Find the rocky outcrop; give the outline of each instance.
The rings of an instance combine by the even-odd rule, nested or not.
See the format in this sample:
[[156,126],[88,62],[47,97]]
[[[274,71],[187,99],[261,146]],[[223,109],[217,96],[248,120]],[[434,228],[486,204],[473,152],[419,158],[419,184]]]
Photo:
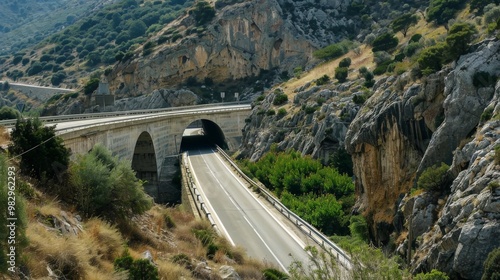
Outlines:
[[286,104],[277,106],[272,104],[277,94],[282,94],[279,90],[267,95],[265,99],[256,103],[244,129],[241,151],[241,156],[247,157],[253,161],[257,160],[275,144],[279,150],[293,149],[320,159],[326,163],[332,153],[343,147],[343,143],[349,122],[353,119],[359,109],[359,105],[354,104],[350,93],[339,91],[346,85],[329,85],[325,87],[312,86],[308,84],[295,89],[293,100],[291,94]]
[[447,97],[443,104],[445,119],[434,135],[419,167],[419,171],[438,163],[443,162],[451,165],[452,157],[452,151],[457,148],[461,140],[465,138],[473,132],[479,122],[481,115],[493,96],[494,89],[491,87],[481,87],[477,88],[474,84],[473,78],[474,74],[480,71],[487,72],[495,76],[500,76],[500,42],[497,40],[483,42],[477,46],[475,51],[469,54],[462,56],[457,62],[456,66],[445,79],[445,88],[444,95]]
[[198,102],[198,96],[189,90],[183,89],[179,90],[163,89],[158,89],[149,94],[131,98],[125,98],[118,100],[116,100],[114,106],[111,106],[110,110],[115,111],[137,110],[144,109],[152,109],[174,107],[186,106],[191,105],[196,105]]
[[[476,131],[481,118],[485,118],[485,108],[498,120],[499,108],[498,101],[500,82],[495,87],[474,83],[474,75],[481,70],[496,76],[500,76],[500,41],[488,40],[477,45],[472,52],[461,57],[452,69],[445,70],[423,79],[421,84],[408,85],[405,76],[384,78],[374,86],[374,94],[365,104],[350,126],[346,138],[346,147],[353,157],[356,186],[359,197],[357,208],[368,217],[372,236],[379,244],[387,244],[396,233],[411,231],[412,239],[408,241],[416,246],[417,251],[413,259],[413,272],[428,271],[433,268],[444,271],[454,278],[469,279],[480,279],[484,260],[489,252],[500,245],[493,233],[499,231],[498,183],[500,176],[498,164],[493,162],[494,148],[500,144],[499,136],[500,120],[490,121]],[[434,164],[443,162],[451,164],[447,174],[455,180],[443,186],[444,193],[425,193],[413,197],[409,194],[421,172]],[[406,253],[403,242],[398,251],[406,258]],[[474,140],[466,139],[473,134]]]
[[[163,88],[186,82],[189,77],[193,77],[198,81],[203,81],[206,77],[218,82],[260,75],[261,70],[279,69],[291,72],[294,67],[307,65],[311,60],[311,53],[316,47],[304,37],[304,32],[292,23],[291,19],[284,19],[286,15],[279,3],[275,0],[268,1],[258,0],[253,0],[227,6],[220,10],[210,24],[199,29],[201,33],[187,34],[186,29],[194,24],[194,19],[189,15],[169,25],[166,29],[172,28],[184,35],[181,40],[157,46],[152,53],[145,57],[138,51],[133,58],[118,64],[108,77],[111,91],[118,94],[137,95],[147,93],[159,88]],[[329,8],[343,7],[344,3]]]
[[460,149],[456,150],[450,170],[462,170],[455,179],[451,187],[451,193],[447,199],[439,217],[429,232],[424,235],[424,242],[417,250],[414,261],[414,271],[428,270],[436,267],[446,272],[454,278],[471,279],[481,279],[483,264],[489,252],[500,246],[498,235],[500,231],[500,163],[494,159],[498,157],[494,148],[500,146],[500,103],[500,83],[497,83],[494,98],[489,107],[493,110],[494,120],[488,122],[481,127],[470,142]]

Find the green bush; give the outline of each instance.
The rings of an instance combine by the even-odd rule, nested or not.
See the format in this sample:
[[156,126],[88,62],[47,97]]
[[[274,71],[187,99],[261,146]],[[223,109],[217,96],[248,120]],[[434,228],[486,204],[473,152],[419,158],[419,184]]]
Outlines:
[[420,41],[420,40],[423,36],[421,34],[417,33],[418,34],[415,34],[411,37],[409,42],[414,43],[416,43]]
[[344,67],[337,67],[335,70],[335,77],[338,81],[342,83],[346,81],[348,76],[348,68]]
[[489,107],[482,113],[480,117],[480,121],[483,123],[491,119],[493,115],[494,108],[493,107]]
[[449,49],[448,45],[441,43],[430,47],[423,50],[419,55],[417,60],[419,64],[419,68],[424,72],[424,70],[431,73],[441,70],[443,63],[447,62],[446,57]]
[[277,113],[279,117],[282,117],[286,115],[287,113],[286,109],[285,108],[281,108],[277,111],[279,112]]
[[500,280],[500,248],[496,248],[489,253],[487,258],[484,263],[484,271],[481,279],[484,280]]
[[339,67],[346,67],[348,68],[351,64],[351,59],[347,57],[347,58],[342,59],[339,63]]
[[[39,119],[30,119],[24,120],[18,119],[11,135],[12,144],[8,147],[11,154],[20,156],[21,160],[20,168],[23,173],[39,180],[44,179],[54,179],[59,176],[66,170],[69,163],[69,151],[63,146],[63,140],[55,135],[55,126],[50,127],[44,126]],[[40,160],[42,158],[45,160]]]
[[282,93],[278,94],[277,94],[273,100],[273,105],[277,106],[285,104],[287,101],[288,103],[288,96],[286,94]]
[[449,20],[455,18],[455,14],[465,6],[466,1],[458,0],[431,0],[427,12],[427,21],[435,21],[437,24],[442,25],[447,24]]
[[455,23],[450,29],[446,38],[446,42],[448,46],[448,49],[451,59],[456,59],[463,54],[465,54],[472,40],[473,36],[477,31],[473,25],[468,23]]
[[447,181],[446,174],[449,167],[446,163],[441,163],[441,165],[434,165],[424,170],[418,179],[417,184],[418,188],[422,189],[426,191],[438,191],[442,188],[444,183]]
[[15,119],[19,118],[21,116],[20,112],[13,108],[6,106],[4,106],[0,108],[0,120]]
[[138,259],[133,262],[132,265],[129,270],[129,279],[132,280],[157,280],[159,279],[158,270],[155,265],[151,263],[148,259]]
[[115,157],[104,147],[99,144],[94,146],[91,152],[85,155],[80,155],[76,161],[72,163],[69,169],[71,177],[69,187],[72,190],[73,198],[78,209],[87,217],[96,216],[102,216],[114,221],[124,220],[135,214],[140,214],[149,209],[152,205],[151,198],[144,193],[143,186],[143,182],[136,178],[135,173],[126,161],[120,161]]
[[415,276],[414,280],[449,280],[449,278],[446,274],[446,273],[433,269],[431,272],[427,273],[422,273],[415,275]]
[[267,111],[266,115],[268,116],[272,116],[276,114],[275,110],[273,109],[271,109]]
[[267,268],[262,271],[263,272],[264,280],[285,280],[289,279],[288,275],[285,273],[277,269],[271,268]]
[[204,1],[198,1],[195,6],[189,13],[193,15],[198,26],[203,25],[211,21],[215,16],[215,11],[214,9],[208,2]]
[[391,50],[397,46],[399,42],[399,41],[396,37],[389,33],[385,33],[375,38],[375,39],[372,44],[373,48],[372,49],[373,52],[383,51],[387,51]]
[[100,82],[98,78],[91,78],[84,86],[84,94],[89,95],[93,93],[98,87]]
[[345,40],[344,41],[334,44],[330,45],[326,47],[313,52],[313,56],[319,59],[329,60],[337,58],[347,53],[349,50],[353,45],[353,43],[349,41]]
[[363,104],[366,100],[366,96],[358,94],[357,94],[355,95],[354,95],[352,99],[354,103],[359,105]]
[[329,76],[325,74],[326,75],[324,75],[316,80],[316,85],[322,85],[326,84],[330,81],[330,77]]

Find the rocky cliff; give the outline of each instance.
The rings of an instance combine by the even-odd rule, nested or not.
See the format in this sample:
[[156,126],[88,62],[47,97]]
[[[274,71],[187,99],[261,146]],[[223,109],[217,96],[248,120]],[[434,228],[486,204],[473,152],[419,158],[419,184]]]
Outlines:
[[[323,10],[315,9],[313,14],[304,15],[311,12],[304,8],[293,13],[295,17],[287,16],[287,12],[282,7],[294,7],[293,3],[279,3],[275,0],[268,1],[257,0],[238,3],[218,8],[216,16],[209,24],[197,28],[195,33],[192,28],[196,23],[192,15],[187,15],[164,28],[166,33],[173,30],[183,37],[179,40],[170,39],[167,43],[155,47],[151,54],[144,56],[140,50],[136,52],[135,56],[118,64],[108,76],[111,90],[119,94],[137,95],[151,92],[155,89],[184,83],[190,76],[202,83],[206,77],[216,82],[239,79],[259,75],[262,70],[280,69],[278,72],[285,71],[291,72],[294,67],[311,64],[311,52],[319,45],[324,45],[326,41],[335,40],[346,35],[341,32],[336,36],[330,35],[326,37],[312,29],[307,25],[301,25],[300,22],[316,22],[318,16],[325,19],[325,25],[341,27],[350,23],[340,15],[348,1],[329,1],[327,12],[336,11],[339,19],[327,16]],[[149,40],[155,43],[158,37]],[[305,19],[297,22],[296,17]],[[299,7],[308,3],[304,1]],[[313,5],[319,6],[319,2]]]
[[[486,40],[470,48],[470,53],[463,56],[450,67],[428,76],[415,80],[409,73],[379,78],[370,92],[370,98],[361,106],[353,102],[353,96],[367,94],[355,81],[339,84],[328,83],[322,87],[308,84],[296,88],[288,97],[289,101],[283,105],[272,105],[277,96],[283,93],[278,89],[257,101],[244,130],[242,154],[256,161],[275,142],[280,150],[291,148],[324,160],[340,146],[344,145],[353,158],[355,182],[358,198],[355,211],[362,213],[369,221],[371,238],[379,245],[395,250],[406,260],[408,241],[412,244],[412,271],[417,272],[438,269],[457,279],[481,279],[482,265],[489,252],[500,245],[494,234],[499,232],[500,165],[494,159],[494,148],[499,145],[500,111],[499,97],[500,81],[494,86],[474,77],[477,72],[486,72],[494,76],[500,76],[500,40]],[[418,178],[425,169],[442,162],[450,165],[439,191],[416,192]]]
[[[452,276],[467,279],[479,279],[482,273],[482,265],[488,253],[500,244],[492,232],[498,232],[500,208],[496,186],[499,179],[498,164],[493,161],[493,150],[498,144],[498,119],[477,127],[486,108],[494,116],[497,112],[497,99],[500,83],[496,84],[496,89],[473,79],[476,73],[483,71],[496,76],[500,76],[500,42],[496,40],[487,40],[473,47],[473,51],[461,57],[452,69],[444,70],[425,79],[421,83],[406,85],[405,76],[392,77],[378,81],[374,88],[374,93],[351,124],[346,139],[346,147],[352,155],[355,168],[356,186],[359,194],[358,207],[370,220],[372,237],[381,244],[387,244],[399,237],[393,234],[408,231],[408,219],[413,219],[411,229],[414,239],[420,239],[413,262],[415,271],[437,268]],[[441,162],[452,164],[447,175],[454,181],[442,186],[445,190],[440,196],[429,192],[413,199],[409,193],[423,170]],[[474,139],[466,138],[473,135]]]

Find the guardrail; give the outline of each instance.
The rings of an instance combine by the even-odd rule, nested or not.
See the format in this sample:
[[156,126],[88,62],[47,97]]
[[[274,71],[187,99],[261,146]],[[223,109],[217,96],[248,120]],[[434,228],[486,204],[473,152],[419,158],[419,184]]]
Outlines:
[[223,150],[217,145],[217,151],[230,163],[234,170],[240,174],[252,186],[258,188],[259,192],[264,195],[269,202],[289,220],[297,226],[301,231],[307,235],[331,255],[336,257],[340,264],[347,269],[351,269],[353,267],[349,256],[338,246],[327,237],[297,215],[291,211],[270,193],[255,182],[245,174],[241,170]]
[[[226,103],[213,103],[209,104],[195,105],[179,107],[173,107],[156,109],[136,110],[124,111],[110,112],[94,113],[80,114],[66,115],[56,116],[40,117],[39,119],[45,123],[58,122],[63,122],[79,120],[99,118],[133,115],[148,114],[170,112],[180,110],[203,108],[218,106],[245,105],[250,105],[250,102],[228,102]],[[11,119],[9,120],[1,120],[0,125],[8,127],[14,126],[17,120],[15,119]]]
[[216,231],[220,233],[218,228],[209,210],[206,206],[196,185],[194,182],[185,151],[182,156],[181,164],[185,170],[185,174],[187,175],[187,181],[188,187],[194,200],[199,213],[203,213],[206,218],[208,219],[212,226]]

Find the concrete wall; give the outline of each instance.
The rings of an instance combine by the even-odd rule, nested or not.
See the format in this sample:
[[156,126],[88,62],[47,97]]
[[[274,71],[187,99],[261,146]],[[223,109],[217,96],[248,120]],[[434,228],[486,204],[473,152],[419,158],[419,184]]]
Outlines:
[[99,143],[108,148],[112,153],[120,158],[132,162],[134,156],[134,152],[139,137],[143,132],[147,132],[152,138],[156,158],[158,181],[162,184],[171,177],[174,171],[173,164],[179,151],[184,130],[193,122],[201,119],[210,120],[220,127],[225,137],[229,150],[236,150],[241,143],[242,133],[245,117],[246,119],[251,112],[250,108],[239,111],[223,112],[203,114],[193,113],[188,115],[172,116],[165,116],[119,123],[110,123],[94,127],[60,133],[59,136],[64,140],[65,146],[71,150],[73,157],[78,154],[84,154],[91,150],[93,146]]

